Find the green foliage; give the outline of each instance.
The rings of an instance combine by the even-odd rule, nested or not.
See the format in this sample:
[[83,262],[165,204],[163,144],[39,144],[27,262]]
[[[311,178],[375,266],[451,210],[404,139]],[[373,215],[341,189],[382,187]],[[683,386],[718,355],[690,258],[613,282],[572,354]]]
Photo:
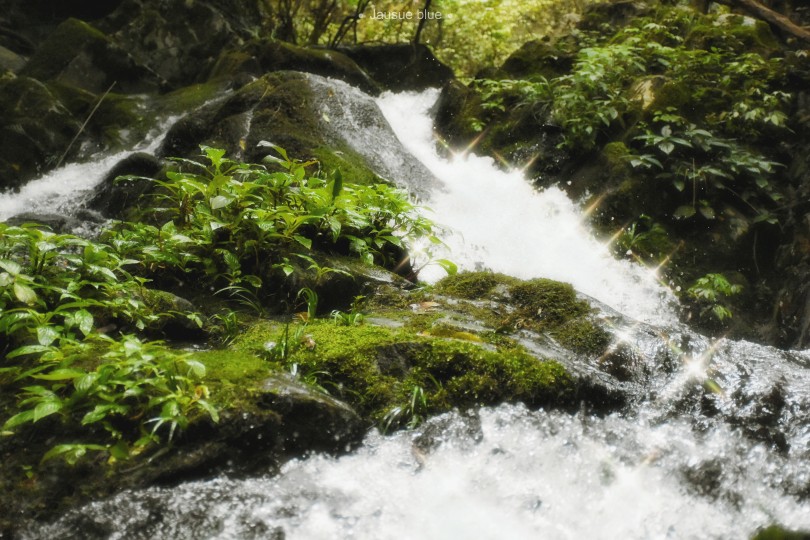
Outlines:
[[360,305],[364,298],[364,296],[356,296],[352,302],[351,309],[348,313],[337,310],[332,310],[331,317],[336,325],[355,326],[363,323],[364,317],[363,313],[360,310]]
[[636,257],[649,261],[659,263],[669,255],[673,248],[672,244],[666,231],[662,225],[652,220],[650,216],[642,214],[639,218],[622,230],[615,243],[618,254]]
[[[398,265],[411,242],[426,238],[435,244],[431,225],[403,193],[385,185],[363,186],[344,181],[339,172],[329,178],[307,175],[306,168],[313,163],[290,159],[282,148],[267,144],[277,155],[268,156],[264,165],[242,164],[226,159],[222,150],[204,148],[206,164],[179,159],[179,170],[168,173],[166,180],[155,180],[158,190],[149,198],[151,223],[118,223],[102,233],[100,242],[31,228],[0,225],[0,349],[5,357],[0,369],[9,390],[19,394],[17,409],[9,413],[2,428],[9,434],[33,428],[41,422],[59,422],[61,429],[86,441],[66,443],[59,441],[45,456],[75,462],[92,451],[106,451],[114,461],[124,459],[157,443],[166,443],[195,418],[205,416],[217,421],[218,411],[209,401],[204,364],[159,342],[147,342],[130,333],[158,327],[164,316],[183,316],[203,325],[196,313],[178,313],[170,294],[145,288],[150,280],[175,285],[191,281],[262,313],[268,293],[285,287],[268,287],[268,281],[282,281],[303,265],[318,283],[339,270],[323,266],[314,259],[314,251],[354,255],[368,264]],[[302,325],[286,326],[279,343],[265,343],[264,357],[286,364],[294,351],[310,347]],[[227,308],[210,319],[224,345],[233,341],[240,331],[239,315]],[[315,320],[319,295],[305,286],[292,301],[304,300],[307,309],[304,321]],[[346,319],[355,325],[361,317],[355,305]]]
[[60,456],[70,461],[76,461],[89,450],[105,450],[120,459],[159,440],[157,431],[165,426],[170,440],[177,429],[187,426],[190,414],[206,413],[216,419],[217,411],[206,402],[207,388],[195,383],[205,374],[202,366],[158,343],[145,343],[133,336],[124,335],[118,341],[97,331],[100,327],[117,327],[141,330],[161,318],[141,300],[145,295],[144,280],[133,276],[122,268],[136,262],[120,257],[110,246],[64,234],[56,234],[33,227],[16,227],[0,224],[0,340],[6,355],[2,370],[13,375],[19,394],[18,412],[4,421],[3,430],[17,430],[55,415],[81,433],[82,429],[94,443],[57,445],[44,458]]
[[182,160],[181,165],[188,170],[167,173],[167,180],[155,180],[160,189],[152,198],[153,223],[119,223],[104,238],[123,255],[138,260],[139,270],[155,280],[173,279],[175,283],[195,280],[254,305],[263,298],[285,288],[284,279],[295,273],[295,263],[307,264],[317,275],[317,281],[335,269],[320,266],[310,255],[315,251],[355,256],[367,263],[395,267],[413,242],[425,236],[436,242],[432,223],[421,216],[406,194],[385,184],[361,185],[345,182],[338,172],[331,178],[307,175],[307,167],[314,163],[290,159],[282,148],[266,143],[278,156],[270,155],[265,159],[266,165],[243,164],[226,159],[222,150],[203,148],[208,164]]
[[692,286],[687,290],[687,294],[693,299],[698,301],[702,308],[700,313],[702,317],[710,314],[720,322],[732,317],[732,313],[724,303],[727,298],[739,294],[742,290],[742,286],[730,283],[726,277],[722,274],[710,273],[696,280]]
[[714,219],[717,214],[714,201],[722,200],[724,193],[737,199],[756,213],[760,221],[776,222],[765,208],[765,204],[779,201],[783,196],[775,190],[770,178],[779,164],[747,149],[734,140],[720,137],[709,131],[698,127],[677,114],[673,108],[654,114],[653,123],[662,126],[656,132],[648,128],[634,139],[642,142],[644,150],[656,154],[631,155],[628,159],[634,168],[656,171],[655,178],[670,182],[676,191],[691,195],[691,201],[675,209],[673,216],[677,218],[690,218],[699,214],[708,219]]
[[66,343],[71,343],[91,334],[95,328],[112,322],[141,330],[158,318],[142,301],[143,281],[133,277],[123,268],[135,262],[121,257],[108,246],[64,234],[55,234],[32,226],[14,227],[0,223],[0,346],[8,359],[50,351]]
[[[23,410],[7,420],[2,428],[6,431],[28,423],[34,423],[57,413],[67,422],[77,422],[82,426],[101,426],[109,436],[105,449],[115,447],[120,457],[129,456],[131,443],[133,449],[140,449],[158,440],[158,431],[165,426],[168,440],[172,439],[177,428],[187,428],[191,414],[208,413],[216,422],[218,413],[207,401],[208,389],[195,383],[206,374],[204,366],[187,355],[174,352],[157,342],[145,343],[130,335],[116,341],[104,336],[95,336],[90,340],[50,351],[39,358],[35,367],[18,378],[33,379],[38,383],[23,387],[19,405]],[[133,434],[140,434],[133,443]],[[140,418],[132,424],[130,418]]]

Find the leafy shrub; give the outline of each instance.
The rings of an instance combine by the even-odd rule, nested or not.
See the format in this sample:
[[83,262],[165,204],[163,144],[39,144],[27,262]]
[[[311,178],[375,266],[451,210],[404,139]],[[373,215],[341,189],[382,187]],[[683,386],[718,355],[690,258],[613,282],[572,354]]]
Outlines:
[[280,155],[266,158],[267,165],[237,163],[224,157],[224,150],[203,147],[207,164],[183,160],[184,171],[168,172],[166,180],[154,180],[159,187],[151,202],[152,223],[119,223],[104,237],[124,257],[137,258],[141,273],[155,279],[170,275],[178,282],[197,280],[223,291],[260,296],[279,290],[278,283],[294,272],[293,258],[304,262],[321,275],[335,270],[320,267],[311,256],[314,251],[358,257],[367,263],[394,268],[401,263],[411,242],[424,236],[436,243],[432,223],[420,215],[405,193],[385,184],[365,185],[345,183],[338,171],[330,178],[309,176],[306,169],[312,163],[290,159],[284,150],[274,145],[268,145]]

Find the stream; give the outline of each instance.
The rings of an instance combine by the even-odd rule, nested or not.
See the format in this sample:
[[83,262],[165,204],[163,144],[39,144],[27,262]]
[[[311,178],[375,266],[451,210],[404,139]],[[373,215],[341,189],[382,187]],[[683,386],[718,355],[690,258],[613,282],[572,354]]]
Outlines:
[[[470,154],[444,157],[437,152],[429,113],[438,91],[384,95],[376,101],[404,147],[440,181],[426,202],[432,219],[445,227],[450,256],[463,269],[485,268],[523,278],[546,277],[567,282],[634,325],[621,336],[651,366],[648,398],[608,416],[530,410],[511,405],[439,416],[415,430],[385,436],[373,430],[359,449],[341,457],[313,455],[284,464],[279,474],[237,480],[225,477],[124,493],[70,512],[55,523],[25,530],[24,538],[307,539],[582,539],[745,539],[771,524],[810,531],[810,351],[786,351],[723,339],[714,341],[692,333],[677,323],[675,297],[652,270],[612,257],[608,248],[588,231],[586,214],[557,187],[536,192],[518,172],[503,172],[492,160]],[[72,173],[69,165],[24,189],[20,197],[38,197]],[[662,349],[674,359],[668,370],[654,366]],[[7,218],[15,202],[1,198],[0,218]],[[442,274],[428,266],[421,276],[429,282]],[[760,434],[749,429],[760,421],[772,431]],[[699,390],[709,383],[719,389],[707,398]],[[116,161],[111,157],[92,166],[106,170]]]

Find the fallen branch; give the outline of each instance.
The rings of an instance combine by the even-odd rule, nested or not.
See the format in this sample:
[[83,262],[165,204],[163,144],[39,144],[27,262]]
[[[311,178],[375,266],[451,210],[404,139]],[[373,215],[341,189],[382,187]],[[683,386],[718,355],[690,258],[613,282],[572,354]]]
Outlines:
[[718,0],[722,3],[728,5],[741,7],[751,12],[760,18],[768,22],[799,39],[810,42],[810,30],[804,27],[798,25],[785,16],[769,8],[755,0]]

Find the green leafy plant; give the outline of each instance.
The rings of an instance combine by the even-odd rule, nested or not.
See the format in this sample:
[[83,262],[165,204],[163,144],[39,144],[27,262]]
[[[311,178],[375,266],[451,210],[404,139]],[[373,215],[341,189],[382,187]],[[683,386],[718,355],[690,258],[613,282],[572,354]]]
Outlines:
[[118,249],[121,255],[138,261],[142,273],[158,282],[170,280],[175,284],[200,279],[224,293],[251,303],[285,289],[284,279],[294,274],[296,259],[308,265],[318,278],[337,270],[315,262],[313,252],[356,256],[367,263],[396,268],[412,243],[424,237],[435,239],[432,223],[423,217],[403,192],[385,184],[362,185],[345,182],[339,172],[330,178],[308,175],[307,168],[314,163],[291,159],[282,148],[265,142],[271,152],[263,165],[238,163],[225,158],[222,150],[203,147],[206,163],[180,160],[181,170],[167,173],[167,180],[155,180],[158,189],[151,199],[152,224],[120,223],[105,235],[105,240]]
[[360,310],[360,304],[365,297],[363,296],[356,296],[352,302],[351,309],[348,313],[338,310],[334,310],[331,312],[331,316],[335,324],[341,326],[356,326],[363,323],[364,316]]
[[687,294],[692,298],[696,300],[703,306],[700,313],[702,317],[710,314],[720,322],[732,317],[732,313],[728,307],[724,304],[724,300],[732,296],[739,294],[742,290],[742,286],[730,283],[726,277],[722,274],[714,273],[710,273],[696,280],[692,286],[687,290]]

